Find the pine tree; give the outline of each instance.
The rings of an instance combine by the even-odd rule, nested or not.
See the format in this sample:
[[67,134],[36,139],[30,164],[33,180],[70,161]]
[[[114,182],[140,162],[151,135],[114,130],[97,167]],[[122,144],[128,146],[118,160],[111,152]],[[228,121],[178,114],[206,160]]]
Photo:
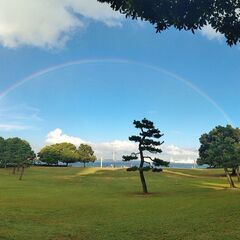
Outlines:
[[[130,139],[128,140],[138,143],[138,148],[139,152],[135,153],[133,153],[130,155],[125,155],[122,157],[123,161],[127,161],[136,160],[140,157],[140,164],[138,170],[139,170],[140,178],[143,190],[144,193],[148,193],[147,187],[144,175],[144,163],[150,163],[150,166],[168,166],[170,162],[167,162],[158,158],[153,158],[152,155],[155,154],[159,154],[163,151],[159,148],[164,142],[158,141],[155,139],[160,139],[163,135],[160,131],[159,129],[155,128],[154,123],[144,118],[143,120],[139,121],[134,120],[133,124],[134,124],[136,128],[140,130],[139,135],[134,135],[128,138]],[[148,155],[145,155],[146,152],[148,152]],[[145,160],[148,159],[148,161]]]

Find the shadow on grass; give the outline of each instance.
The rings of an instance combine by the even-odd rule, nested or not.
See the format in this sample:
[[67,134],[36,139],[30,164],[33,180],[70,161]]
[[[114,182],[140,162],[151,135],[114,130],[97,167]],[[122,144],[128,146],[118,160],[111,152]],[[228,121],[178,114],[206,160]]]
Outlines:
[[156,196],[164,196],[165,193],[163,192],[152,192],[146,193],[148,194],[138,191],[140,192],[125,192],[124,195],[130,197],[141,197],[148,198]]
[[235,190],[240,191],[240,186],[236,185],[236,187],[234,188],[230,188],[229,184],[225,183],[227,184],[213,183],[204,182],[200,184],[194,184],[195,187],[204,188],[216,190]]
[[[193,175],[193,173],[189,172],[191,173],[185,173],[184,171],[180,171],[164,170],[164,172],[168,174],[180,176],[184,177],[195,178],[204,178],[209,177],[213,178],[218,177],[225,177],[225,174],[223,173],[213,173],[209,174],[209,172],[205,173],[204,172],[203,170],[198,170],[200,169],[192,170],[191,168],[191,171],[195,171]],[[201,174],[194,174],[196,173],[198,173],[201,172]]]

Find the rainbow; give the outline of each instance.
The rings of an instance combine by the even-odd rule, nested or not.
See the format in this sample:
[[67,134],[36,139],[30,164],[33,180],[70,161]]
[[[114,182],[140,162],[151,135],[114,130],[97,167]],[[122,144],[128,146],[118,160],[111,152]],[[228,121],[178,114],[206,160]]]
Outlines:
[[0,93],[0,100],[1,100],[6,97],[9,93],[13,92],[14,90],[28,82],[33,80],[48,73],[56,71],[60,69],[66,68],[70,66],[77,65],[81,65],[99,63],[108,63],[125,64],[129,64],[134,65],[152,70],[166,75],[169,76],[182,83],[191,89],[202,97],[207,101],[213,106],[214,106],[217,111],[219,111],[228,123],[232,123],[231,119],[230,118],[226,113],[208,94],[203,91],[198,87],[189,81],[177,75],[162,68],[144,63],[126,59],[114,59],[116,58],[111,59],[107,58],[109,59],[88,59],[72,61],[50,67],[36,72],[28,76],[12,85]]

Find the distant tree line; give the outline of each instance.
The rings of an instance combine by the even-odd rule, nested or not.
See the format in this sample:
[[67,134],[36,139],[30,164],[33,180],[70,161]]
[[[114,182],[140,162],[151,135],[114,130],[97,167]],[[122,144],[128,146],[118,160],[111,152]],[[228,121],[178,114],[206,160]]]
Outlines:
[[64,142],[66,143],[61,143],[55,144],[42,148],[38,154],[38,160],[49,165],[58,165],[59,162],[65,163],[67,167],[71,163],[81,162],[83,163],[85,168],[86,163],[93,162],[95,162],[96,158],[92,149],[90,145],[86,144],[81,144],[77,149],[75,145],[69,143]]
[[69,163],[82,162],[85,168],[86,163],[93,162],[96,160],[96,155],[95,157],[94,152],[90,146],[86,144],[81,144],[77,149],[75,145],[68,143],[61,143],[43,147],[37,155],[35,154],[30,145],[27,141],[19,138],[18,137],[5,139],[0,136],[0,167],[3,168],[12,167],[12,173],[15,174],[20,171],[19,178],[21,180],[24,174],[25,168],[39,161],[45,164],[50,165],[57,165],[60,163],[58,162],[65,163],[67,167]]

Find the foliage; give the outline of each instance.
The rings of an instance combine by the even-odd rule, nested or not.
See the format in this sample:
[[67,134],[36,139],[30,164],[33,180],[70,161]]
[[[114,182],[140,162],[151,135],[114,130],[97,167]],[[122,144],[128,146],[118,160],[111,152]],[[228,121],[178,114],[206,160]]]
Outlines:
[[234,128],[230,125],[225,126],[227,127],[218,126],[209,132],[204,134],[200,137],[200,141],[201,145],[199,149],[199,158],[196,162],[200,165],[207,164],[211,167],[227,167],[232,168],[238,166],[240,163],[240,151],[239,147],[240,139],[240,128]]
[[51,146],[56,149],[56,151],[58,154],[58,160],[61,162],[66,164],[67,166],[69,163],[73,163],[78,161],[78,156],[76,146],[70,143],[68,143],[64,142],[66,143],[61,143],[53,145]]
[[154,168],[153,167],[152,172],[162,172],[164,170],[160,168]]
[[130,167],[125,170],[129,171],[137,171],[138,169],[138,167],[136,166],[132,166],[134,167]]
[[93,151],[91,146],[87,144],[80,144],[79,148],[78,149],[79,161],[83,163],[85,168],[85,164],[91,162],[95,162],[96,158],[95,154],[94,156],[94,151]]
[[35,154],[30,145],[28,142],[19,138],[15,137],[16,138],[9,138],[5,140],[4,148],[3,159],[5,165],[13,165],[18,166],[22,165],[31,164],[33,159],[35,158]]
[[[154,124],[150,121],[145,118],[143,120],[139,121],[134,120],[133,125],[140,131],[138,135],[134,135],[130,137],[129,136],[129,140],[137,143],[139,152],[135,153],[133,153],[130,155],[125,155],[122,157],[124,162],[125,161],[137,160],[139,155],[140,159],[139,172],[144,194],[145,193],[148,193],[147,187],[145,179],[143,172],[144,171],[150,170],[150,167],[144,168],[144,163],[150,164],[150,166],[168,166],[169,162],[162,160],[158,158],[153,158],[152,156],[148,155],[144,155],[146,151],[147,152],[152,155],[155,154],[161,153],[163,151],[158,147],[164,143],[164,142],[157,141],[156,139],[160,139],[163,135],[160,131],[159,129],[155,128]],[[148,159],[148,161],[145,160]]]
[[[227,168],[237,169],[237,172],[240,164],[240,128],[234,128],[230,125],[225,126],[227,127],[218,126],[209,132],[204,134],[200,137],[200,141],[201,145],[199,149],[199,158],[196,162],[200,165],[207,164],[211,167],[224,167],[226,174]],[[228,179],[229,178],[231,186],[234,185],[230,178],[227,174]]]
[[97,0],[101,2],[109,3],[114,10],[119,11],[127,17],[134,19],[140,18],[141,20],[149,22],[156,27],[156,32],[161,32],[172,27],[173,27],[179,30],[189,30],[194,33],[198,30],[207,25],[209,25],[215,30],[225,36],[227,40],[227,44],[232,45],[240,41],[240,6],[238,0],[227,0],[223,1],[215,0],[206,0],[202,1],[196,0],[153,0],[149,1],[143,0]]
[[55,149],[51,146],[44,146],[46,147],[42,148],[38,154],[38,157],[40,161],[49,164],[47,165],[58,164],[59,158],[58,159],[58,154]]
[[46,146],[43,148],[41,150],[38,154],[39,159],[40,161],[48,164],[49,165],[55,165],[59,162],[65,163],[67,166],[69,163],[73,163],[78,161],[78,154],[75,145],[68,143],[64,142],[66,143],[61,143],[55,144],[48,146]]
[[17,166],[18,172],[21,166],[21,172],[19,178],[21,181],[24,173],[25,166],[31,164],[36,156],[29,143],[26,141],[16,137],[14,138],[9,138],[5,140],[5,139],[0,137],[0,167],[4,167],[11,166],[13,167],[13,174],[15,174]]
[[5,157],[4,159],[5,146],[5,142],[4,138],[0,137],[0,167],[2,167],[6,166]]
[[67,165],[70,163],[78,162],[79,161],[84,163],[84,167],[87,162],[94,162],[96,159],[94,152],[90,146],[86,144],[81,144],[78,149],[77,149],[75,145],[68,143],[64,142],[66,143],[62,143],[54,144],[49,146],[45,146],[38,154],[39,159],[40,161],[48,164],[49,165],[57,165],[59,161],[60,162],[64,163]]

